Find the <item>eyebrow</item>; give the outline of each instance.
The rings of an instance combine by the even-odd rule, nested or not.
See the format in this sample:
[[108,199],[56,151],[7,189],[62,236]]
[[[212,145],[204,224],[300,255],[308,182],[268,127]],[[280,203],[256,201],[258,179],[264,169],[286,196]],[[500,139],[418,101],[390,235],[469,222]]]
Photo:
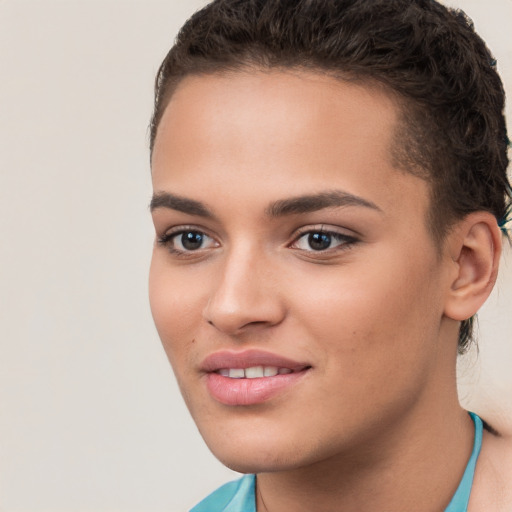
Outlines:
[[382,212],[382,210],[374,203],[360,197],[344,191],[338,190],[332,190],[309,195],[305,195],[277,201],[271,204],[266,210],[266,214],[272,217],[277,217],[289,215],[310,213],[316,211],[327,208],[354,206],[363,207]]
[[[294,197],[276,201],[269,205],[265,211],[266,215],[274,218],[283,216],[309,213],[327,208],[352,206],[365,207],[379,212],[383,212],[376,204],[360,197],[344,191],[338,190],[333,190],[313,194]],[[214,218],[213,213],[201,202],[166,192],[156,192],[152,198],[149,207],[151,211],[161,208],[167,208],[182,212],[191,215],[209,218]]]
[[153,195],[149,207],[151,212],[157,209],[162,208],[172,209],[186,214],[210,218],[214,217],[208,208],[201,202],[166,192],[158,192]]

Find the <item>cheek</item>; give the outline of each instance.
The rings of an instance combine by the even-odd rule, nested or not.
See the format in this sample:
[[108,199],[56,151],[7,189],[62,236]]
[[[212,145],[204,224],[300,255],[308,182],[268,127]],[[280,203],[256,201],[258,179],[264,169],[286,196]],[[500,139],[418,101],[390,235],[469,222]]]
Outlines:
[[378,262],[359,262],[318,274],[306,282],[302,278],[302,287],[291,291],[290,296],[295,297],[297,317],[313,339],[324,347],[329,365],[331,357],[336,364],[347,362],[347,372],[355,372],[364,367],[370,372],[387,360],[413,365],[422,358],[430,340],[435,339],[437,322],[442,316],[442,306],[431,260],[424,260],[423,265],[410,263],[415,261],[412,255],[407,258],[398,259],[397,254],[386,255],[383,251]]
[[198,294],[199,288],[191,283],[184,282],[180,272],[174,272],[164,263],[159,255],[154,255],[151,263],[149,281],[149,299],[154,322],[166,353],[175,371],[180,367],[179,361],[190,353],[190,348],[195,342],[195,330],[198,325],[198,316],[200,316],[202,299]]
[[[415,402],[428,379],[436,359],[436,334],[432,325],[432,317],[437,314],[432,308],[435,297],[432,287],[423,288],[419,285],[428,274],[427,268],[410,271],[399,263],[390,263],[386,268],[372,271],[365,265],[365,272],[356,271],[356,264],[350,269],[336,268],[331,275],[305,283],[310,293],[294,290],[289,294],[297,300],[290,310],[296,312],[295,321],[300,333],[306,333],[306,345],[315,356],[321,370],[321,386],[329,406],[322,409],[321,414],[328,415],[330,425],[343,424],[346,430],[354,433],[361,428],[361,422],[368,422],[368,428],[378,427],[378,421],[371,423],[369,419],[384,418],[404,410]],[[310,403],[316,403],[314,397],[310,397]]]

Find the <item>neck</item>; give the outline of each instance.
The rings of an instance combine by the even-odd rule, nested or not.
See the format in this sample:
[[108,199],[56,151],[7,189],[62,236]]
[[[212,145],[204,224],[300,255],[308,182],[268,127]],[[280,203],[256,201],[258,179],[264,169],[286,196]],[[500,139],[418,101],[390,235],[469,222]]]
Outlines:
[[428,512],[445,509],[457,488],[472,450],[474,434],[474,428],[470,417],[458,404],[455,389],[452,397],[443,404],[435,394],[429,404],[420,405],[398,424],[383,425],[378,435],[362,449],[358,447],[350,452],[341,453],[306,467],[273,473],[262,473],[257,475],[257,512],[304,512],[314,510],[325,512],[346,512],[382,510]]

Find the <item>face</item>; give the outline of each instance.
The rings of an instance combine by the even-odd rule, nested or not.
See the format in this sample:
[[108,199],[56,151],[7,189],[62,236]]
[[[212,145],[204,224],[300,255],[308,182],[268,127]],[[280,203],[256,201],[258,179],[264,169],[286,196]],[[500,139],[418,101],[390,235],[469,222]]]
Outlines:
[[378,444],[379,434],[427,408],[443,386],[440,334],[443,314],[443,288],[446,281],[443,260],[426,227],[430,192],[425,182],[392,166],[391,143],[398,114],[396,103],[384,92],[306,72],[250,72],[185,78],[173,96],[158,129],[152,160],[153,196],[152,209],[156,238],[150,274],[150,300],[156,326],[191,414],[210,449],[225,464],[244,473],[302,468],[336,456],[352,454]]

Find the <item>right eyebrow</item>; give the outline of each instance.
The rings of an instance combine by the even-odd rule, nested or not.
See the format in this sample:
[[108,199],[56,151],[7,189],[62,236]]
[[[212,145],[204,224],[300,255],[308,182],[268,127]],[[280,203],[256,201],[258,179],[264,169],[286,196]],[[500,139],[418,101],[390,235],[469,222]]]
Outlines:
[[374,203],[363,198],[341,190],[328,190],[316,194],[306,195],[279,200],[271,204],[266,211],[269,216],[276,217],[298,214],[306,214],[326,208],[344,207],[351,206],[365,207],[376,211],[382,213],[382,210]]
[[212,218],[214,217],[210,211],[203,203],[187,198],[166,192],[158,192],[153,195],[149,207],[151,212],[157,209],[162,208],[172,209],[184,213],[191,215]]

